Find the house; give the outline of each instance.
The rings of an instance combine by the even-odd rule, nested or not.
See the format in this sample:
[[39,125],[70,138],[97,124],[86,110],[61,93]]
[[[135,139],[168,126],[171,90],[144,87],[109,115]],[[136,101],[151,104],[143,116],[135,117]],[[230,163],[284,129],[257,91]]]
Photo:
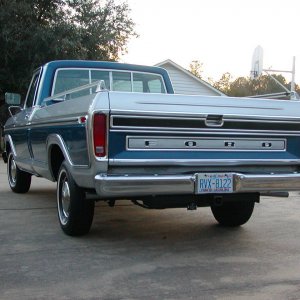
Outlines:
[[176,94],[202,95],[215,96],[227,96],[215,88],[207,82],[195,76],[190,72],[174,62],[169,59],[154,65],[160,67],[161,67],[167,70],[170,76],[173,86],[174,90]]

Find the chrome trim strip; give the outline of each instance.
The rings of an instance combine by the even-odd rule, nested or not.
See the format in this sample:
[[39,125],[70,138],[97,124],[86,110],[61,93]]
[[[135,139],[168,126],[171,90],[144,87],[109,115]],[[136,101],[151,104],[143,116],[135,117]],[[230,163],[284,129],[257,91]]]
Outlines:
[[[248,118],[246,117],[242,119],[236,118],[228,118],[230,117],[224,119],[227,121],[244,122],[251,122],[256,123],[254,122],[260,121],[262,123],[276,123],[281,124],[279,123],[286,124],[287,122],[287,120],[283,119],[285,120],[278,119],[280,120],[268,119],[264,119],[262,116],[261,119],[254,119]],[[296,118],[298,119],[291,119],[289,122],[292,124],[298,124],[300,123],[300,119]]]
[[[126,136],[126,150],[129,151],[215,151],[238,152],[286,152],[287,139],[273,139],[243,138],[211,138],[191,137],[187,136],[181,137],[159,136]],[[274,149],[266,147],[264,150],[263,147],[255,149],[254,147],[247,146],[249,144],[250,146],[252,142],[271,143],[277,143],[273,146],[279,149]],[[224,145],[226,141],[227,142],[232,142],[236,143],[240,142],[239,148],[235,148],[236,146],[231,148],[221,147],[222,141]],[[142,147],[139,145],[146,140],[156,143],[156,147],[151,145],[147,148],[146,146]],[[195,145],[190,147],[184,146],[184,142],[194,142]],[[250,147],[247,149],[243,149],[242,146]],[[172,145],[178,145],[175,149]],[[178,141],[183,143],[177,143],[173,141]],[[197,146],[196,143],[201,143]],[[215,144],[215,148],[213,147]]]
[[47,126],[55,126],[63,124],[66,125],[73,125],[77,124],[78,126],[78,118],[82,116],[81,114],[80,116],[64,118],[60,118],[53,120],[48,120],[40,122],[32,122],[31,121],[30,126],[35,127],[37,127],[42,126],[40,127]]
[[259,164],[270,165],[289,165],[291,164],[296,165],[300,165],[300,159],[249,159],[245,160],[239,159],[230,159],[226,160],[222,159],[217,159],[211,160],[207,159],[109,159],[109,165],[112,166],[167,166],[165,165],[172,166],[232,166],[255,165]]
[[[163,175],[141,176],[108,176],[104,174],[95,175],[95,185],[98,196],[103,197],[149,196],[171,194],[195,194],[197,190],[197,172],[196,174],[186,175]],[[300,190],[300,173],[292,174],[252,174],[252,175],[237,173],[233,173],[233,193],[242,192],[261,192],[284,191],[295,191]]]
[[[205,119],[208,114],[198,113],[199,114],[191,113],[176,112],[148,111],[142,111],[138,112],[134,110],[119,110],[121,111],[116,110],[112,110],[112,117],[135,118],[144,118],[146,117],[150,119],[160,119],[171,118],[169,119],[177,118],[181,120],[194,120],[192,119],[200,120],[200,118]],[[271,116],[251,115],[247,115],[242,118],[240,114],[227,114],[223,116],[224,120],[233,121],[251,121],[255,122],[259,121],[272,122],[270,123],[285,122],[300,123],[300,117],[280,116]]]
[[[291,126],[296,125],[300,126],[300,122],[283,120],[260,120],[256,119],[252,120],[240,119],[230,119],[225,117],[222,120],[222,125],[225,124],[225,125],[231,122],[238,122],[248,124],[250,125],[250,128],[240,128],[242,129],[230,127],[232,128],[220,128],[222,127],[215,128],[212,125],[210,128],[206,127],[205,123],[207,120],[206,116],[200,116],[197,118],[192,117],[188,118],[184,117],[180,118],[176,117],[164,117],[160,116],[150,117],[146,116],[118,115],[111,116],[110,127],[113,130],[133,131],[135,132],[140,130],[149,132],[160,131],[160,132],[164,131],[177,132],[181,131],[198,132],[204,131],[219,132],[242,132],[259,133],[263,132],[270,133],[276,132],[286,134],[284,133],[300,134],[300,129],[295,128],[291,129],[287,127],[280,129],[281,125]],[[155,124],[156,120],[164,121],[169,122],[167,121],[178,122],[182,122],[189,121],[194,123],[192,124],[181,124],[179,123],[173,126],[164,126]],[[134,119],[145,120],[144,124],[138,124],[136,125],[128,123]],[[272,128],[264,129],[264,124],[272,124],[278,128]],[[251,123],[254,124],[258,122],[260,122],[260,128],[251,128]],[[116,119],[120,119],[126,122],[122,124],[115,124]],[[150,127],[145,125],[147,121],[153,121]],[[199,127],[194,125],[199,123]],[[126,120],[128,120],[127,125]]]
[[28,123],[25,125],[8,128],[10,130],[17,130],[21,128],[40,128],[52,126],[71,125],[79,125],[78,118],[80,117],[71,117],[73,118],[57,119],[56,119],[52,121],[34,122]]
[[[201,103],[194,104],[196,103],[190,104],[191,103],[188,104],[184,102],[177,102],[175,103],[163,103],[164,105],[173,106],[181,106],[200,107],[206,107],[225,108],[237,108],[248,109],[267,110],[282,110],[282,108],[266,107],[245,106],[227,105],[217,104],[219,105],[207,104],[199,104]],[[158,102],[147,101],[143,102],[138,102],[136,103],[147,105],[161,105],[162,103],[163,102]]]
[[268,135],[269,136],[298,136],[300,135],[300,131],[267,131],[247,130],[226,130],[218,129],[220,130],[205,128],[204,130],[206,131],[197,130],[193,130],[185,131],[181,130],[177,131],[173,130],[174,131],[168,130],[146,130],[149,128],[141,129],[137,129],[133,130],[129,128],[125,129],[111,129],[110,132],[136,133],[140,133],[145,134],[145,133],[166,134],[171,134],[175,132],[178,134],[194,134],[209,135],[216,134],[221,136],[224,135],[247,135],[264,136]]

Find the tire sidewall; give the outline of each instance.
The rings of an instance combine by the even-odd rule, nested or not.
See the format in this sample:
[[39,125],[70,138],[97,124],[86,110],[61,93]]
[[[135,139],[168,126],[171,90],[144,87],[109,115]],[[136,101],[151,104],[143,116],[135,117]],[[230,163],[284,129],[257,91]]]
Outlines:
[[[15,160],[14,156],[12,152],[9,152],[8,156],[7,167],[7,172],[8,182],[10,187],[13,192],[18,193],[26,193],[29,191],[31,184],[31,179],[32,175],[29,173],[20,169],[19,168],[16,163]],[[13,167],[15,172],[14,176],[12,173]]]
[[15,163],[14,157],[12,152],[10,152],[8,156],[7,171],[9,187],[10,185],[11,189],[15,189],[16,188],[17,180],[17,170],[16,168],[16,173],[14,181],[12,178],[12,163],[16,164]]
[[63,220],[63,211],[62,213],[63,208],[60,206],[62,205],[60,200],[62,196],[62,187],[63,181],[66,177],[68,181],[68,174],[67,170],[64,165],[62,165],[59,171],[59,173],[57,183],[57,202],[58,216],[60,224],[63,227],[67,226],[69,221],[69,217],[67,220]]
[[[94,212],[94,201],[86,199],[84,190],[77,185],[70,172],[68,169],[66,162],[63,162],[61,166],[58,174],[57,187],[57,203],[58,217],[60,225],[63,231],[68,235],[73,236],[77,236],[86,234],[90,229],[92,223]],[[69,196],[68,217],[64,220],[65,215],[63,215],[62,196],[62,187],[64,182],[67,182],[69,190]]]
[[211,206],[212,212],[215,218],[219,223],[220,225],[224,226],[233,227],[240,226],[248,222],[248,221],[252,215],[254,209],[255,203],[255,199],[251,200],[241,200],[233,202],[226,202],[222,204],[224,205],[218,206]]

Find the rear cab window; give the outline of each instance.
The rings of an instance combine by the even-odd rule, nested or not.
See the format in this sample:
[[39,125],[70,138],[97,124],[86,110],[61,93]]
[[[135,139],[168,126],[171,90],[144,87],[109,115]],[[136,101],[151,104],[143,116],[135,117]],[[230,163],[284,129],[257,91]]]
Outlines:
[[[156,74],[130,71],[108,70],[95,69],[75,68],[61,68],[56,71],[51,95],[53,95],[64,92],[71,89],[102,80],[104,81],[106,89],[113,91],[128,92],[153,93],[166,93],[166,89],[163,78],[160,74]],[[74,98],[87,95],[95,92],[96,86],[95,87],[77,92],[71,95]]]

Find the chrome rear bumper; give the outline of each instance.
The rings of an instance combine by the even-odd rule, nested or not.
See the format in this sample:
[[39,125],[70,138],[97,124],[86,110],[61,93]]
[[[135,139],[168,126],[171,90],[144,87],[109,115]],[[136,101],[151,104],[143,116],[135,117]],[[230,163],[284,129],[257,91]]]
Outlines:
[[[130,176],[117,176],[102,174],[95,176],[95,186],[97,194],[102,197],[151,196],[151,195],[192,194],[196,194],[196,174],[190,175],[174,175]],[[264,192],[262,193],[281,191],[291,191],[300,190],[300,173],[284,174],[258,174],[254,175],[235,173],[233,175],[233,193],[246,192]]]

